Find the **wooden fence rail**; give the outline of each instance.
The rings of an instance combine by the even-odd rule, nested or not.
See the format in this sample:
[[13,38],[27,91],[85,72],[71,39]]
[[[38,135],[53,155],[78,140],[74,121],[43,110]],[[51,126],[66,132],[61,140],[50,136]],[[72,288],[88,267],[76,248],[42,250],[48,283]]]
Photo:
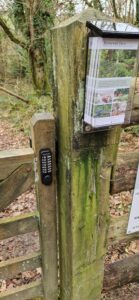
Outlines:
[[138,232],[131,234],[126,234],[127,227],[128,225],[129,215],[124,215],[126,216],[111,217],[110,219],[110,223],[108,233],[108,244],[112,244],[117,243],[122,241],[127,242],[129,242],[134,239],[138,239],[139,237],[139,232]]
[[34,152],[31,148],[28,148],[24,149],[18,149],[10,150],[0,151],[0,171],[1,169],[0,176],[0,180],[4,180],[5,179],[17,169],[21,166],[25,164],[32,164],[33,162],[34,156]]
[[0,219],[0,236],[1,240],[9,238],[14,236],[23,234],[39,230],[39,214],[37,210],[36,212],[23,214],[19,216],[13,217],[4,218]]
[[5,280],[9,278],[12,278],[18,274],[18,273],[28,271],[34,270],[37,268],[41,267],[41,254],[40,252],[36,252],[29,255],[24,256],[11,259],[8,260],[3,262],[0,262],[0,279],[3,280],[3,279]]
[[9,290],[5,292],[1,292],[0,295],[0,299],[5,300],[13,300],[17,299],[24,300],[35,298],[41,296],[41,298],[44,294],[43,293],[43,287],[42,282],[43,281],[39,280],[37,281],[36,281],[27,285],[26,285]]
[[103,287],[106,291],[117,288],[132,282],[139,282],[139,254],[135,254],[130,256],[124,258],[124,259],[117,261],[113,263],[108,264],[105,266],[104,279],[104,283]]
[[1,194],[0,208],[1,210],[5,208],[13,202],[16,198],[29,189],[34,182],[34,178],[33,163],[34,154],[33,150],[29,148],[30,149],[21,149],[17,150],[1,151],[0,154],[0,168],[1,172],[0,179],[1,180],[0,185],[0,196]]
[[133,189],[134,189],[136,176],[138,166],[139,158],[139,148],[132,152],[123,152],[118,153],[117,160],[115,165],[111,183],[111,194],[119,193],[120,192],[125,191],[129,191]]

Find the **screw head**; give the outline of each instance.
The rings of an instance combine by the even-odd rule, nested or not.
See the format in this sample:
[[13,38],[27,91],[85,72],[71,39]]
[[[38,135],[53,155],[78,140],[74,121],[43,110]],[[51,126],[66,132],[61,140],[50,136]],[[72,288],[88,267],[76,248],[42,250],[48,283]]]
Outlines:
[[92,129],[93,128],[89,125],[85,125],[85,132],[90,132]]

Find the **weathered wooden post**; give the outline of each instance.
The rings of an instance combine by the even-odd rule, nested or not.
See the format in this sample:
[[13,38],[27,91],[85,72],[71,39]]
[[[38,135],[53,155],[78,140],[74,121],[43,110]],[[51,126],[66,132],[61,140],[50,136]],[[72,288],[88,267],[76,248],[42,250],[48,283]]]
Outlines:
[[58,152],[58,160],[59,164],[58,173],[58,190],[59,212],[60,234],[60,257],[61,293],[60,300],[99,300],[103,282],[104,257],[106,252],[106,240],[108,225],[108,207],[109,202],[108,198],[111,173],[119,139],[119,128],[103,132],[86,134],[82,134],[82,120],[84,101],[84,92],[86,56],[87,32],[85,24],[90,17],[98,18],[102,17],[99,13],[93,10],[89,10],[64,22],[52,30],[55,92],[55,109],[57,120]]
[[[35,114],[31,121],[32,139],[32,146],[34,150],[36,162],[36,187],[38,199],[38,207],[40,214],[40,238],[41,242],[42,264],[42,276],[44,292],[44,299],[51,300],[57,300],[58,298],[57,263],[57,240],[56,203],[56,179],[55,156],[55,122],[54,118],[50,114],[44,113]],[[52,182],[49,186],[42,183],[41,176],[40,155],[40,151],[45,149],[50,149],[52,156]]]

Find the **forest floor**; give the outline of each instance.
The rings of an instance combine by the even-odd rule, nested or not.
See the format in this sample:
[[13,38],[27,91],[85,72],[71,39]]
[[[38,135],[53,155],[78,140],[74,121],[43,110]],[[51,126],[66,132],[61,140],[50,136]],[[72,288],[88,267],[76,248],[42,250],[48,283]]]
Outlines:
[[[29,139],[25,128],[28,118],[24,119],[25,127],[21,120],[24,114],[22,109],[21,114],[17,109],[18,105],[12,104],[12,109],[7,106],[4,99],[3,103],[0,100],[0,150],[29,147]],[[6,240],[0,241],[0,261],[4,261],[11,258],[31,253],[39,250],[39,239],[38,234],[35,232],[25,235],[12,238]],[[36,203],[34,187],[31,187],[31,189],[22,195],[11,204],[8,208],[0,212],[0,218],[14,216],[24,213],[36,210]],[[139,241],[133,241],[127,244],[123,243],[112,246],[108,248],[108,252],[106,258],[106,264],[112,262],[119,260],[129,255],[133,255],[135,253],[139,253]],[[106,293],[102,293],[102,300],[139,300],[139,283],[133,283]],[[128,213],[131,207],[132,193],[127,191],[110,197],[110,213],[113,215],[123,215]],[[25,284],[35,280],[41,276],[41,272],[40,268],[35,270],[18,274],[15,278],[6,281],[4,280],[0,280],[0,292],[4,291],[10,288]],[[122,135],[120,147],[120,151],[124,151],[128,147],[128,151],[132,151],[139,147],[139,140],[138,136],[129,132],[124,132]],[[31,110],[30,115],[31,117]]]

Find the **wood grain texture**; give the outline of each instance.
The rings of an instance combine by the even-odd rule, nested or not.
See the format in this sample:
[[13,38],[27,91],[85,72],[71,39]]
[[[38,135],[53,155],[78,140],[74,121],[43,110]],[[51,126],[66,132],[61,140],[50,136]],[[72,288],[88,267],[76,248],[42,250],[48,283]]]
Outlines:
[[111,194],[120,193],[118,192],[127,191],[134,189],[137,172],[138,165],[139,159],[139,150],[137,150],[133,152],[123,152],[118,154],[116,164],[115,164],[112,178],[111,187]]
[[32,149],[30,148],[24,148],[26,149],[22,149],[8,150],[0,151],[0,180],[6,179],[10,174],[14,172],[15,168],[16,169],[23,164],[28,163],[33,163],[34,154]]
[[25,163],[29,163],[32,162],[34,155],[33,149],[31,148],[24,148],[22,149],[16,149],[0,151],[0,166],[2,166],[2,164],[7,164],[5,165],[9,164],[8,165],[13,162],[15,163],[16,162],[20,162],[21,164]]
[[110,220],[110,224],[108,234],[108,243],[111,244],[117,243],[123,241],[128,242],[134,239],[138,239],[139,237],[139,232],[138,232],[131,234],[126,234],[128,224],[129,216],[130,215],[124,215],[126,216],[111,217]]
[[32,254],[7,260],[7,261],[0,262],[0,280],[5,280],[9,278],[13,278],[15,276],[19,273],[27,271],[35,270],[37,268],[41,266],[41,256],[39,252],[35,252],[37,253],[32,253]]
[[[134,124],[139,124],[139,77],[137,77],[135,81],[135,86],[134,95],[132,108],[131,119],[131,123]],[[139,75],[139,71],[138,69],[138,73]]]
[[109,202],[108,197],[110,186],[110,179],[112,167],[115,160],[120,133],[120,128],[116,128],[107,132],[104,131],[98,134],[92,134],[86,135],[82,134],[82,122],[84,99],[86,54],[87,32],[85,22],[88,18],[97,18],[97,12],[93,10],[89,11],[64,22],[57,27],[53,29],[52,34],[54,58],[54,68],[55,84],[54,88],[56,92],[55,101],[55,112],[57,119],[58,153],[59,153],[58,182],[59,217],[60,227],[60,250],[61,300],[100,300],[101,290],[103,284],[104,256],[106,252],[106,239],[108,227],[108,210]]
[[23,286],[12,289],[6,290],[8,291],[2,292],[0,294],[0,299],[5,300],[13,300],[17,299],[24,300],[31,299],[38,296],[43,296],[43,290],[42,283],[39,279],[38,281],[29,284],[23,285]]
[[[40,114],[36,114],[33,118],[31,122],[32,138],[32,143],[36,158],[37,162],[37,170],[36,179],[37,177],[36,184],[38,205],[40,216],[40,234],[41,242],[42,264],[43,280],[44,294],[44,298],[48,300],[57,300],[58,295],[57,268],[57,234],[56,205],[56,177],[55,154],[55,119],[49,114],[44,113]],[[52,153],[52,184],[47,186],[42,184],[41,180],[40,163],[40,150],[45,148],[49,148]]]
[[14,236],[23,234],[31,232],[36,231],[38,230],[39,222],[38,223],[39,219],[38,212],[34,212],[32,213],[27,213],[20,216],[5,218],[0,219],[0,238],[1,240],[9,238]]
[[0,208],[1,210],[5,208],[9,205],[19,196],[23,193],[27,191],[31,186],[34,182],[34,173],[33,169],[32,164],[28,163],[22,165],[18,168],[4,180],[0,183]]
[[119,261],[117,261],[113,263],[111,263],[105,266],[104,281],[104,285],[103,287],[105,291],[106,291],[117,288],[130,283],[139,281],[139,254],[135,254],[135,255],[130,256]]

